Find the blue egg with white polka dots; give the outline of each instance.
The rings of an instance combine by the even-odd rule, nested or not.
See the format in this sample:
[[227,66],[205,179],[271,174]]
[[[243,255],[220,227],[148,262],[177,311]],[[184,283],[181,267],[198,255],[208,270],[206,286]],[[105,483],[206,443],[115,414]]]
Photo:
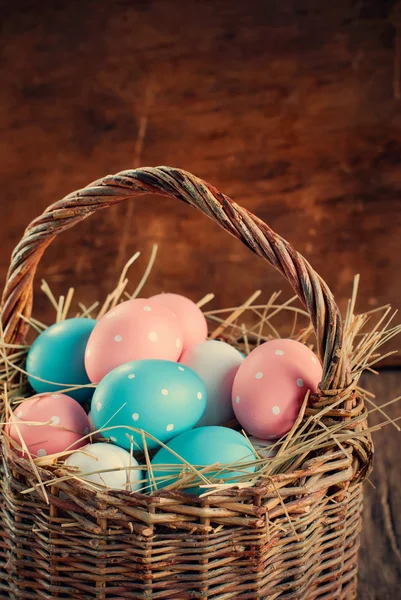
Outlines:
[[100,381],[92,398],[91,413],[96,430],[101,430],[102,437],[110,438],[112,442],[126,449],[130,449],[132,437],[135,449],[144,449],[144,439],[139,429],[149,434],[153,437],[145,436],[147,448],[151,449],[160,447],[158,441],[165,442],[195,426],[205,411],[207,399],[205,385],[199,376],[190,368],[167,360],[148,359],[128,362],[112,370]]
[[[187,473],[191,472],[189,465],[193,466],[199,471],[210,465],[216,465],[213,470],[205,473],[211,483],[236,483],[249,473],[253,473],[256,469],[256,457],[252,447],[244,435],[234,430],[220,426],[203,426],[184,433],[174,438],[164,447],[158,451],[151,462],[153,478],[159,488],[165,487],[175,482],[183,471]],[[185,491],[191,494],[200,494],[206,492],[208,488],[200,487],[208,484],[198,476]]]
[[[59,392],[69,387],[87,385],[91,383],[85,369],[84,358],[86,346],[90,335],[96,324],[96,320],[85,318],[73,318],[64,320],[49,327],[40,334],[33,343],[27,355],[26,368],[30,385],[38,393]],[[91,398],[94,391],[91,387],[68,391],[68,395],[81,403]]]

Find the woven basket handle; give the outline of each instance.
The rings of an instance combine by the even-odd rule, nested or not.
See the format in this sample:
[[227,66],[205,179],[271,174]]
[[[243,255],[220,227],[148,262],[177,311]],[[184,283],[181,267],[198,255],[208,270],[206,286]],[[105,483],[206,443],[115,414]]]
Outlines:
[[23,237],[13,252],[2,300],[2,323],[6,343],[23,344],[29,326],[20,316],[29,317],[31,313],[34,275],[43,252],[57,235],[99,210],[146,193],[153,193],[165,196],[172,196],[197,208],[214,220],[224,229],[241,241],[256,254],[265,259],[284,275],[309,313],[316,333],[319,354],[323,362],[323,378],[320,389],[328,391],[345,387],[350,383],[349,367],[342,351],[343,334],[341,316],[331,291],[306,260],[285,240],[271,230],[265,223],[245,209],[239,206],[208,183],[182,170],[163,166],[125,171],[113,176],[107,176],[78,191],[74,192],[51,206],[28,226]]

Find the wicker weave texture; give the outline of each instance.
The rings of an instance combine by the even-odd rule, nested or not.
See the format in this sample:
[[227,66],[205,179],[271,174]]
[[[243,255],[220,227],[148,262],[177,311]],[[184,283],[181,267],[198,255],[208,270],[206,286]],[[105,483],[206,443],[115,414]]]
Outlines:
[[[109,503],[87,498],[99,515],[114,514],[109,520],[100,516],[96,520],[84,513],[85,500],[81,499],[81,511],[66,498],[50,497],[50,506],[41,500],[21,500],[20,493],[26,485],[24,477],[2,471],[2,488],[0,564],[3,574],[0,586],[2,598],[36,599],[41,598],[98,598],[103,600],[132,599],[247,599],[284,600],[350,599],[356,597],[357,557],[362,504],[361,483],[349,488],[340,500],[334,500],[321,493],[311,494],[298,507],[298,517],[293,519],[293,532],[280,505],[268,513],[268,520],[258,517],[259,498],[246,498],[232,500],[230,509],[214,501],[220,508],[203,507],[204,514],[215,510],[214,522],[196,515],[196,507],[189,504],[180,519],[190,519],[180,523],[177,518],[173,530],[161,524],[173,521],[183,499],[178,497],[149,503],[148,510],[154,522],[148,524],[135,522],[135,507],[128,501],[114,505],[114,512]],[[271,531],[272,522],[283,529]],[[55,508],[56,503],[73,510]]]
[[[201,499],[164,489],[151,495],[96,491],[71,479],[47,487],[48,504],[40,488],[29,494],[21,493],[38,482],[30,462],[14,454],[4,437],[1,442],[0,598],[23,599],[58,598],[112,600],[122,599],[217,600],[239,599],[290,600],[351,600],[356,597],[357,558],[362,502],[362,483],[371,464],[372,450],[369,434],[364,435],[367,414],[362,400],[351,387],[349,361],[343,346],[342,319],[330,289],[300,254],[264,223],[205,182],[184,171],[163,166],[127,171],[104,178],[54,204],[29,225],[13,254],[2,301],[2,324],[8,344],[23,344],[28,329],[25,319],[31,315],[34,275],[41,256],[55,236],[104,207],[150,192],[174,197],[201,210],[285,276],[310,314],[323,364],[323,378],[319,393],[311,397],[305,416],[311,416],[326,407],[326,419],[340,423],[344,431],[359,433],[345,445],[346,453],[335,444],[321,452],[309,452],[293,472],[279,473],[253,487],[226,490]],[[40,469],[41,480],[46,483],[65,472],[56,468]]]

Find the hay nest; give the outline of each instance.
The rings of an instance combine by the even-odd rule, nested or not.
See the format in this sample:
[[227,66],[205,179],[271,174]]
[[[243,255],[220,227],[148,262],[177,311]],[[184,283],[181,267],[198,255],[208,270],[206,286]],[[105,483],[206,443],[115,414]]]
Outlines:
[[[211,465],[205,468],[193,466],[184,461],[178,477],[170,482],[164,476],[154,477],[150,462],[153,452],[147,449],[146,439],[156,439],[145,431],[131,427],[126,428],[142,435],[145,441],[144,451],[137,450],[131,437],[132,452],[139,462],[147,466],[146,477],[142,482],[142,494],[159,494],[159,484],[163,483],[163,491],[184,492],[196,482],[203,490],[201,497],[222,492],[237,494],[244,488],[260,486],[282,499],[279,490],[294,481],[300,482],[323,456],[327,472],[327,456],[332,464],[333,478],[332,485],[340,485],[346,469],[338,471],[339,467],[349,464],[351,446],[360,460],[361,468],[354,478],[365,477],[374,451],[369,436],[375,429],[390,423],[399,430],[398,424],[386,415],[385,406],[400,399],[395,399],[382,406],[377,406],[373,395],[358,385],[363,371],[377,372],[373,367],[390,353],[382,354],[382,346],[401,331],[401,327],[392,325],[395,314],[388,305],[362,314],[354,314],[359,280],[356,276],[344,323],[344,341],[338,361],[347,357],[350,364],[350,383],[342,390],[320,391],[315,395],[306,394],[298,419],[288,434],[274,444],[274,455],[266,456],[255,449],[256,459],[250,456],[249,462]],[[209,324],[209,339],[224,340],[246,354],[265,341],[285,337],[300,341],[314,350],[314,331],[307,312],[296,304],[297,296],[280,303],[280,292],[275,293],[264,303],[260,301],[261,292],[257,291],[241,305],[236,307],[211,309],[207,305],[215,298],[211,292],[198,301],[198,306],[207,308],[204,312]],[[122,301],[139,296],[151,271],[158,250],[155,246],[143,275],[135,286],[131,286],[127,273],[140,255],[135,254],[124,267],[115,288],[103,302],[97,302],[87,307],[79,302],[73,312],[74,289],[70,288],[66,294],[56,299],[47,283],[43,280],[41,288],[55,309],[55,323],[72,316],[98,318]],[[18,426],[12,412],[17,405],[34,394],[27,383],[27,374],[24,367],[29,345],[7,344],[1,334],[0,345],[0,377],[3,394],[3,411],[2,424],[13,422]],[[84,480],[85,475],[64,467],[64,459],[76,450],[67,450],[61,454],[35,458],[30,455],[21,436],[19,444],[4,434],[11,448],[24,453],[30,462],[37,481],[22,493],[38,491],[47,499],[47,488],[74,481],[97,491],[97,486]],[[384,419],[380,425],[368,428],[366,422],[367,413],[379,410]],[[40,334],[47,326],[34,318],[28,318],[29,325]],[[108,427],[98,432],[107,438],[115,427]],[[171,464],[162,466],[158,465],[158,471],[171,470]],[[62,392],[66,393],[78,387],[66,385]],[[229,422],[227,426],[239,429],[238,422]],[[84,437],[89,444],[95,434],[90,434]],[[254,474],[245,470],[252,465],[256,467]],[[235,473],[235,482],[230,482],[230,472]],[[158,441],[160,448],[166,445]],[[333,404],[333,395],[338,396]]]

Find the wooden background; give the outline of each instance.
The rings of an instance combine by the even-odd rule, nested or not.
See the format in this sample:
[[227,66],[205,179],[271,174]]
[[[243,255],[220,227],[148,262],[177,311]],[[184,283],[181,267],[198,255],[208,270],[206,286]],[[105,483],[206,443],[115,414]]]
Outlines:
[[[343,309],[350,294],[354,273],[361,273],[360,310],[388,303],[400,308],[401,200],[401,3],[391,0],[133,0],[20,1],[1,2],[0,107],[1,254],[0,275],[4,281],[10,254],[25,225],[53,201],[103,175],[142,164],[166,164],[185,168],[209,181],[262,218],[306,256],[332,288]],[[114,286],[118,269],[132,253],[140,249],[146,258],[133,271],[140,277],[154,241],[159,244],[160,253],[147,288],[149,294],[162,290],[182,292],[197,300],[210,290],[216,293],[215,307],[241,303],[258,287],[267,295],[280,288],[287,297],[291,292],[275,273],[201,215],[170,200],[145,197],[129,207],[125,204],[100,214],[56,241],[47,253],[39,271],[58,295],[74,284],[80,299],[87,303],[104,296]],[[392,461],[400,440],[392,430],[377,436],[379,451],[375,476],[376,490],[367,485],[367,505],[361,564],[361,598],[365,600],[396,600],[401,579],[399,470]],[[373,382],[384,402],[400,393],[401,373],[392,370]],[[39,294],[36,301],[36,315],[50,322],[49,306]],[[390,365],[401,365],[397,354]]]

